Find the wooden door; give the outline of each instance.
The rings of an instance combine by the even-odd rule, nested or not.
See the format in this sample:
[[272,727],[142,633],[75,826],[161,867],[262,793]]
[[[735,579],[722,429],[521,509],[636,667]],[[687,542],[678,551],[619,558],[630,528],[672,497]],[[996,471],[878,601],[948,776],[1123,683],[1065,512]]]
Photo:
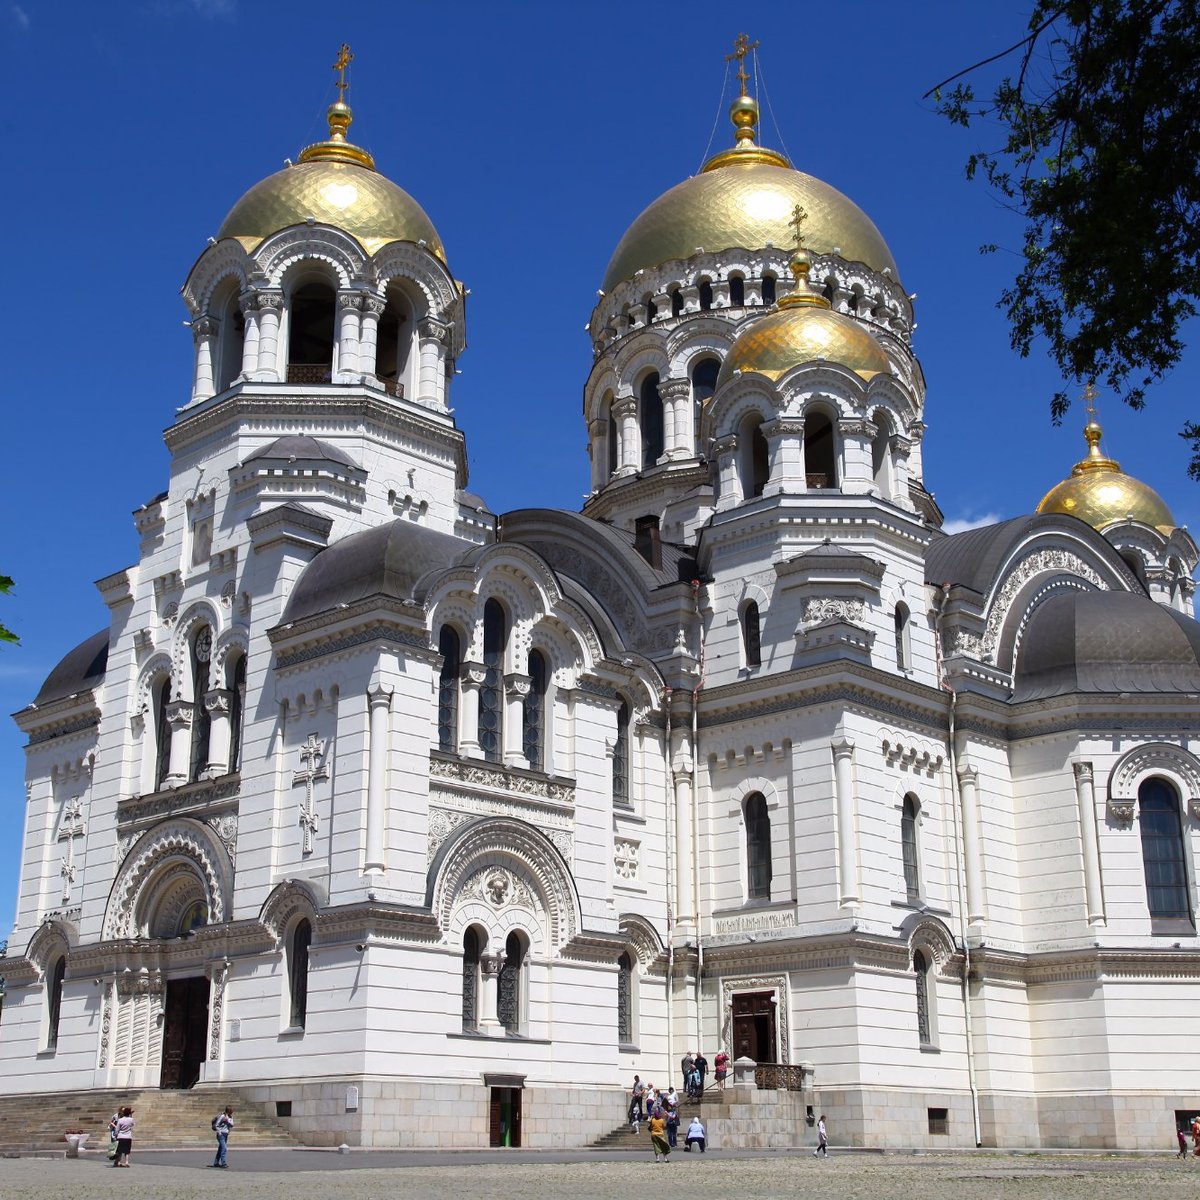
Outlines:
[[160,1087],[167,1089],[188,1089],[197,1082],[206,1056],[208,1028],[209,981],[203,977],[167,981]]
[[521,1147],[521,1088],[493,1087],[491,1090],[489,1120],[489,1144],[493,1147]]
[[748,1057],[758,1063],[774,1063],[778,1061],[776,1029],[776,1000],[774,992],[736,993],[732,1000],[733,1058]]

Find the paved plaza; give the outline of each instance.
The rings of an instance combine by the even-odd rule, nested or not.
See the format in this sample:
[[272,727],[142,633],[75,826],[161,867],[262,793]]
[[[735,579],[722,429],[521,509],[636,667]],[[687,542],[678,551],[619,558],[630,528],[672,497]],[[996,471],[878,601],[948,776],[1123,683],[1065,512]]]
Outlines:
[[632,1195],[741,1195],[760,1200],[808,1195],[824,1200],[1070,1200],[1125,1200],[1133,1194],[1151,1194],[1158,1200],[1197,1195],[1200,1184],[1200,1159],[1182,1162],[1169,1155],[1140,1157],[994,1154],[918,1155],[836,1152],[825,1162],[807,1152],[674,1154],[666,1165],[655,1163],[650,1154],[575,1152],[549,1153],[498,1152],[453,1154],[280,1151],[231,1151],[231,1170],[209,1170],[210,1157],[198,1151],[158,1152],[136,1155],[132,1168],[117,1175],[99,1155],[79,1160],[19,1158],[0,1161],[0,1200],[103,1200],[107,1198],[173,1200],[218,1196],[225,1200],[381,1200],[465,1196],[478,1200],[625,1200]]

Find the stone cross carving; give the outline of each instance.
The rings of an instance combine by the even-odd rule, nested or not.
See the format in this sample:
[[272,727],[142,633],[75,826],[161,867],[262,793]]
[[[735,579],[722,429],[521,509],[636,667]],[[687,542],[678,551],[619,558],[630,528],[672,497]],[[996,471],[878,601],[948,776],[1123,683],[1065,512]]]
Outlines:
[[83,807],[81,797],[72,797],[65,802],[61,815],[57,839],[61,843],[65,843],[60,872],[63,880],[62,899],[64,903],[70,900],[72,886],[76,878],[76,871],[74,845],[76,840],[83,837],[85,830],[82,814]]
[[324,746],[315,733],[310,733],[306,742],[300,748],[300,757],[304,767],[294,773],[293,787],[305,786],[305,794],[300,807],[299,824],[303,831],[302,853],[306,855],[313,852],[313,837],[320,823],[314,805],[313,785],[316,781],[328,778],[328,768],[321,761],[324,756]]

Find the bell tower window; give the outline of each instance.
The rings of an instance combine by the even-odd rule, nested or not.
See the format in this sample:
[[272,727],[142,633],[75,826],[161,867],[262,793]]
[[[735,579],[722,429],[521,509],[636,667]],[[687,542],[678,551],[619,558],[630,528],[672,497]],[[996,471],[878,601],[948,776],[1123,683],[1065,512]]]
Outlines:
[[210,745],[211,719],[203,698],[210,688],[210,670],[212,647],[212,633],[206,625],[196,632],[192,642],[192,661],[193,699],[192,733],[189,780],[194,782],[207,765]]
[[497,600],[491,599],[485,604],[483,622],[483,650],[484,680],[479,690],[479,702],[478,733],[480,746],[487,760],[497,762],[501,761],[502,745],[502,681],[504,652],[506,633],[504,611]]
[[288,360],[287,383],[317,384],[330,382],[332,375],[335,328],[335,300],[333,288],[321,281],[310,281],[300,285],[291,294],[288,318]]
[[540,651],[534,650],[529,653],[528,663],[529,689],[524,701],[523,722],[523,750],[531,770],[545,770],[546,699],[548,676],[546,659]]
[[224,291],[215,299],[213,309],[218,321],[217,347],[214,378],[215,392],[219,394],[229,389],[242,371],[245,334],[245,318],[241,310],[236,282],[227,279]]
[[412,377],[413,347],[416,326],[413,308],[403,290],[394,283],[387,289],[386,306],[380,318],[377,333],[376,362],[375,374],[390,394],[398,398],[416,393],[415,381]]
[[829,416],[821,412],[806,413],[804,447],[806,480],[808,489],[832,489],[838,487],[836,446],[833,424]]
[[458,731],[459,678],[461,671],[460,640],[457,631],[449,625],[444,625],[439,633],[439,652],[443,658],[439,674],[438,730],[439,748],[442,752],[452,754],[457,752]]
[[659,388],[660,376],[652,371],[642,382],[640,392],[640,406],[642,449],[642,464],[643,468],[655,465],[664,452],[664,415],[663,404]]

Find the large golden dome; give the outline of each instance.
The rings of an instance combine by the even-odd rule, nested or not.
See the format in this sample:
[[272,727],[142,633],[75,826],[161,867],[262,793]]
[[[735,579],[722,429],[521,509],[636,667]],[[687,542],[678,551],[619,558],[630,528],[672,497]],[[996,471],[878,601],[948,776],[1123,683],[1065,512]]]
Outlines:
[[783,155],[754,145],[752,137],[758,104],[744,95],[736,101],[730,113],[738,130],[736,147],[718,154],[706,163],[701,173],[675,186],[647,207],[626,231],[609,264],[602,286],[606,292],[638,272],[671,260],[690,258],[699,249],[711,254],[734,248],[760,250],[769,245],[784,247],[793,243],[789,223],[798,204],[806,215],[804,234],[806,246],[815,253],[837,253],[845,260],[862,262],[879,273],[888,268],[897,277],[896,264],[880,232],[860,208],[829,184],[793,168]]
[[256,184],[238,200],[221,225],[217,238],[234,237],[251,253],[268,235],[312,219],[318,223],[331,225],[355,237],[370,255],[391,241],[425,242],[428,249],[445,263],[445,250],[434,226],[420,205],[400,187],[377,172],[371,154],[346,140],[346,132],[352,121],[352,112],[341,97],[328,110],[330,139],[304,148],[296,162]]
[[778,308],[753,319],[739,332],[722,363],[716,384],[718,391],[737,372],[762,374],[774,382],[794,367],[806,362],[825,361],[839,364],[853,371],[866,381],[891,370],[889,359],[877,340],[853,318],[831,311],[828,300],[807,281],[812,257],[806,250],[796,250],[792,257],[792,269],[796,277],[795,290],[780,301]]
[[1103,455],[1100,446],[1102,427],[1092,418],[1084,429],[1089,448],[1088,456],[1075,465],[1071,476],[1051,489],[1036,507],[1039,514],[1060,513],[1076,516],[1100,531],[1129,519],[1154,527],[1168,537],[1176,527],[1176,522],[1166,503],[1150,486],[1122,472],[1119,463]]

